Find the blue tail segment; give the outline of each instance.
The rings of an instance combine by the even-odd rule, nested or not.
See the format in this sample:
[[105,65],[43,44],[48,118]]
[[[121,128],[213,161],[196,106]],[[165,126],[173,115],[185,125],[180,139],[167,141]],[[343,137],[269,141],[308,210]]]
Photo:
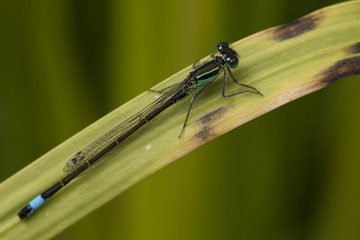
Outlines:
[[32,213],[42,205],[44,204],[46,200],[40,194],[34,199],[18,213],[18,215],[21,220],[32,214]]
[[63,187],[71,180],[73,176],[69,175],[51,187],[44,192],[39,195],[35,198],[27,205],[17,214],[21,220],[22,220],[29,216],[30,215],[37,209],[41,206],[53,195]]

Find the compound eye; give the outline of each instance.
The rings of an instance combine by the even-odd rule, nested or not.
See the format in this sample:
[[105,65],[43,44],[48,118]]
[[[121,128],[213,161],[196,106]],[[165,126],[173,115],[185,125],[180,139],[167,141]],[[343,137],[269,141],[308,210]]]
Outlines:
[[238,64],[238,58],[236,57],[226,57],[226,59],[225,59],[230,68],[235,68]]
[[228,48],[228,43],[224,42],[222,42],[217,45],[217,50],[221,53],[222,53],[228,49],[229,47]]

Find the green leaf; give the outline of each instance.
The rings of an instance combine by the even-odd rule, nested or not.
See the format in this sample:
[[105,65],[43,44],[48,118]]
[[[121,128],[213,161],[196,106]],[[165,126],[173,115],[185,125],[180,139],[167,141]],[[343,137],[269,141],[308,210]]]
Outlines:
[[[90,173],[76,179],[58,193],[26,220],[20,221],[16,213],[32,199],[65,176],[62,169],[69,157],[88,144],[153,101],[156,93],[146,92],[120,107],[52,150],[4,182],[0,186],[0,239],[45,239],[50,238],[118,195],[141,180],[175,160],[211,140],[252,119],[295,99],[322,88],[342,78],[360,73],[360,1],[350,1],[319,10],[294,22],[260,32],[232,44],[231,47],[241,55],[239,66],[233,71],[237,79],[260,90],[264,96],[245,94],[229,98],[221,98],[221,84],[213,84],[194,104],[188,124],[182,137],[178,139],[185,117],[189,102],[185,100],[168,109],[147,126],[132,136],[108,156],[112,159]],[[191,70],[190,66],[157,85],[155,90],[182,81]],[[231,93],[239,90],[236,85],[229,82],[226,89]]]

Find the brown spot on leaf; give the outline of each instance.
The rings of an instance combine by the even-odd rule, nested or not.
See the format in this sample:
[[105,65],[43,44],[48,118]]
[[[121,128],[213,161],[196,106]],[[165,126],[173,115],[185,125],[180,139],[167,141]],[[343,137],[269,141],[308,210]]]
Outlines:
[[202,129],[196,134],[195,133],[195,137],[202,140],[202,141],[206,141],[212,139],[216,137],[216,135],[213,131],[213,127],[211,125],[216,121],[222,117],[228,110],[229,109],[225,107],[221,107],[205,115],[198,120],[201,124],[202,125]]
[[309,15],[301,18],[289,23],[280,26],[274,29],[274,36],[275,40],[280,41],[282,41],[290,39],[298,36],[314,29],[318,26],[321,17],[318,12],[316,15]]
[[216,135],[213,131],[213,128],[210,126],[204,126],[196,135],[195,133],[195,138],[200,139],[205,142],[216,137]]
[[213,122],[217,120],[217,119],[222,117],[222,115],[228,111],[228,109],[224,107],[221,107],[205,115],[198,120],[203,124],[208,124]]
[[321,73],[317,76],[321,76],[321,82],[326,84],[327,85],[328,85],[334,82],[343,78],[351,76],[360,74],[360,56],[356,56],[356,57],[349,58],[341,60],[337,62]]

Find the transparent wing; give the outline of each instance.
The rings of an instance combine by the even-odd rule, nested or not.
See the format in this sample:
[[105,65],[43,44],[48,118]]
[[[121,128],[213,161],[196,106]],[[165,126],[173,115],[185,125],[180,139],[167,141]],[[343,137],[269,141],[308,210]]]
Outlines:
[[188,84],[186,82],[185,80],[180,83],[174,85],[165,93],[153,102],[143,109],[115,127],[111,130],[88,145],[82,149],[70,158],[63,169],[64,173],[65,172],[69,175],[89,160],[95,156],[105,148],[115,141],[117,139],[139,123],[141,121],[150,113],[159,108],[169,99],[177,93]]

